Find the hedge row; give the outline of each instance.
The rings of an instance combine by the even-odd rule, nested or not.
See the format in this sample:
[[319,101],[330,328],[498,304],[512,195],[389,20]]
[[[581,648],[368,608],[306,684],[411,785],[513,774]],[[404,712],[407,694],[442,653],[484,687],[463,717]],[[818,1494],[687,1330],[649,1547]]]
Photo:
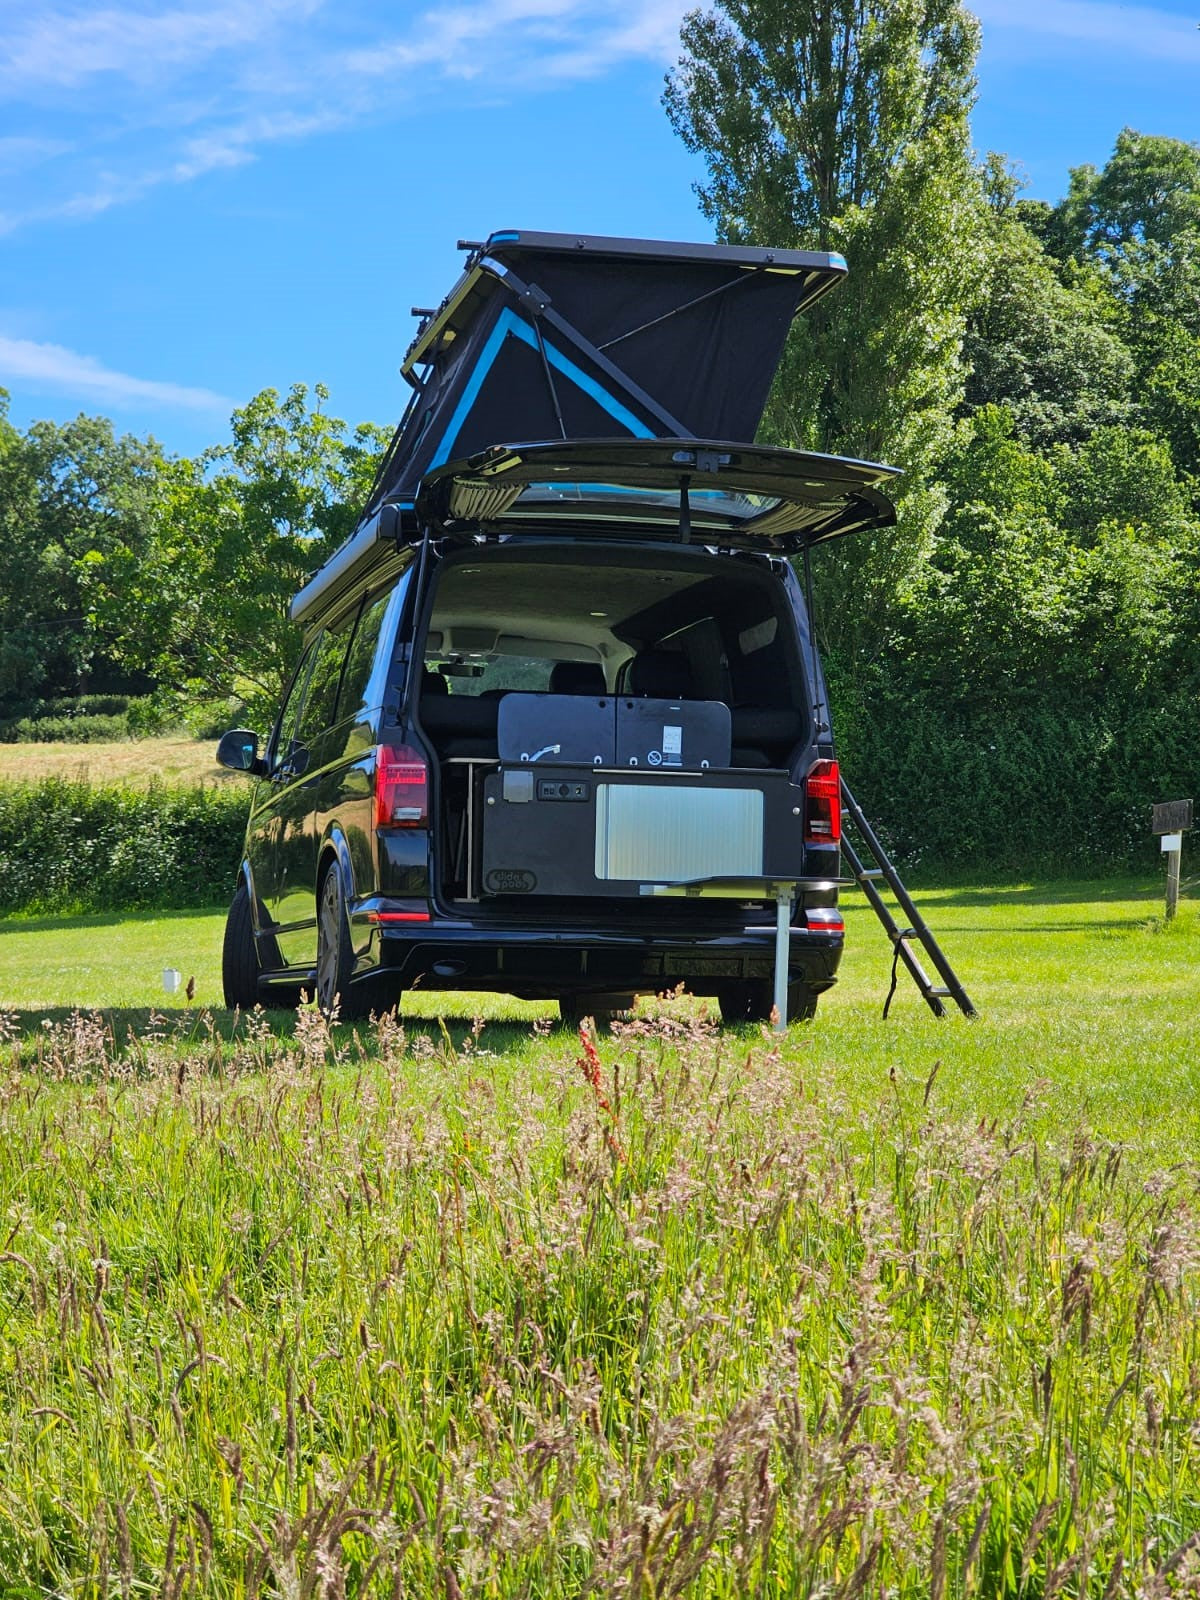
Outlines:
[[186,732],[197,738],[216,738],[228,728],[238,725],[243,706],[234,696],[198,700],[180,695],[136,696],[110,694],[31,700],[17,707],[9,705],[0,714],[0,743],[92,743],[144,738]]
[[0,725],[0,738],[7,743],[104,743],[120,741],[131,737],[126,715],[82,714],[75,716],[49,716],[34,718],[23,718]]
[[843,774],[902,865],[933,875],[1053,876],[1076,872],[1155,869],[1160,853],[1149,832],[1152,803],[1200,795],[1200,749],[1192,694],[1141,701],[1103,693],[1069,703],[1050,695],[1021,704],[945,704],[931,694],[904,695],[875,689],[868,702],[847,703],[835,726]]
[[183,908],[226,903],[232,894],[247,816],[247,791],[213,786],[135,788],[118,784],[92,786],[85,781],[50,778],[32,783],[0,784],[0,912],[25,911],[53,913],[101,910]]

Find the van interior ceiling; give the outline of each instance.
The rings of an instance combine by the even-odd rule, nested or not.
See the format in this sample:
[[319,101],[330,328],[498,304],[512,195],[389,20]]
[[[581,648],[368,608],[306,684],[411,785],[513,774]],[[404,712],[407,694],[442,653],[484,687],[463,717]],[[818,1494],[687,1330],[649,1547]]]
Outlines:
[[731,767],[786,768],[809,732],[805,715],[794,708],[810,703],[791,626],[780,626],[779,607],[787,603],[766,563],[754,556],[734,561],[700,552],[582,551],[578,548],[516,550],[509,544],[499,560],[487,549],[468,550],[448,559],[436,582],[425,634],[417,716],[438,765],[444,837],[442,888],[449,898],[474,900],[481,780],[500,763],[501,703],[506,695],[656,696],[728,706],[732,731]]

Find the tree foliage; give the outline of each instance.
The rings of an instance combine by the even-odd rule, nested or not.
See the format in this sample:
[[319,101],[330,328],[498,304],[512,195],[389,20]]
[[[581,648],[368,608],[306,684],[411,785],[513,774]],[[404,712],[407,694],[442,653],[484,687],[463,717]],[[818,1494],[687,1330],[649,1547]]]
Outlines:
[[1078,266],[1066,271],[1052,259],[1014,211],[996,213],[991,224],[992,244],[981,297],[968,316],[963,348],[967,372],[964,399],[967,412],[993,403],[1006,406],[1018,433],[1035,447],[1081,442],[1095,427],[1122,423],[1130,414],[1134,360],[1117,330],[1117,311],[1094,273]]
[[967,309],[982,273],[987,243],[982,184],[970,158],[968,115],[973,98],[979,25],[956,0],[720,0],[711,10],[689,12],[682,29],[683,56],[668,79],[664,105],[687,146],[704,157],[710,177],[697,189],[701,206],[723,240],[841,252],[853,263],[849,280],[796,323],[768,409],[763,432],[772,442],[890,461],[906,471],[900,490],[901,520],[897,533],[823,556],[819,573],[830,643],[852,653],[874,649],[891,606],[920,560],[943,507],[933,470],[949,444],[965,377],[960,354]]
[[152,529],[144,543],[88,550],[83,562],[93,622],[125,657],[163,681],[206,695],[236,691],[265,710],[273,705],[297,655],[299,639],[287,616],[288,600],[350,532],[370,486],[386,433],[366,423],[347,435],[346,424],[324,411],[327,390],[296,385],[283,397],[266,389],[233,415],[231,442],[209,450],[198,460],[167,463],[159,476]]
[[129,665],[96,628],[90,614],[80,566],[90,550],[104,557],[118,550],[145,551],[165,460],[155,441],[116,436],[108,419],[80,417],[65,425],[38,421],[23,435],[7,420],[7,396],[0,390],[0,534],[4,548],[3,576],[0,580],[0,705],[12,707],[40,694],[69,692],[93,682],[108,684],[128,676]]

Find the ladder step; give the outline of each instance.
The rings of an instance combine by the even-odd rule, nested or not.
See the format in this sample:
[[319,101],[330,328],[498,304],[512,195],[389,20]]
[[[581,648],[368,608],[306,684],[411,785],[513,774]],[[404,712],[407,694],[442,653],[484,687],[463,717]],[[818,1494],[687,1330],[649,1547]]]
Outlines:
[[[874,867],[866,867],[848,838],[843,840],[847,860],[859,885],[866,889],[877,880],[886,878],[904,913],[915,923],[914,927],[900,928],[878,894],[872,887],[868,898],[893,946],[892,986],[883,1010],[885,1020],[895,990],[898,961],[901,957],[922,996],[938,1016],[946,1015],[942,1000],[952,999],[965,1016],[972,1017],[977,1014],[916,908],[847,785],[842,778],[839,790],[844,807],[869,856],[879,863]],[[915,946],[921,946],[937,966],[940,975],[948,975],[947,984],[934,984],[922,967]]]

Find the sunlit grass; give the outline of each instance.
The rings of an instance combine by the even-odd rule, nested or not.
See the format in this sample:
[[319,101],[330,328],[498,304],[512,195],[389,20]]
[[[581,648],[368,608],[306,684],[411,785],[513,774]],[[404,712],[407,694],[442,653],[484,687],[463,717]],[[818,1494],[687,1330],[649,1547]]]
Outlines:
[[[1164,931],[1154,883],[930,891],[922,903],[982,1014],[935,1021],[903,978],[888,1022],[880,1018],[891,956],[868,913],[853,908],[844,984],[782,1041],[755,1028],[719,1032],[691,1000],[652,1003],[632,1028],[587,1044],[548,1024],[551,1008],[476,996],[406,996],[405,1023],[329,1030],[316,1014],[232,1019],[200,1002],[217,985],[221,918],[161,917],[70,926],[0,923],[7,1060],[0,1084],[0,1589],[11,1595],[790,1595],[1162,1595],[1192,1591],[1200,1542],[1200,1198],[1194,1061],[1200,1011],[1200,927],[1191,906]],[[167,962],[196,977],[197,1001],[168,1010],[158,971]]]
[[85,780],[95,784],[119,782],[141,785],[157,782],[172,785],[199,783],[245,783],[245,779],[218,766],[215,761],[216,740],[171,737],[76,744],[61,742],[0,743],[0,782],[28,782],[50,777]]

